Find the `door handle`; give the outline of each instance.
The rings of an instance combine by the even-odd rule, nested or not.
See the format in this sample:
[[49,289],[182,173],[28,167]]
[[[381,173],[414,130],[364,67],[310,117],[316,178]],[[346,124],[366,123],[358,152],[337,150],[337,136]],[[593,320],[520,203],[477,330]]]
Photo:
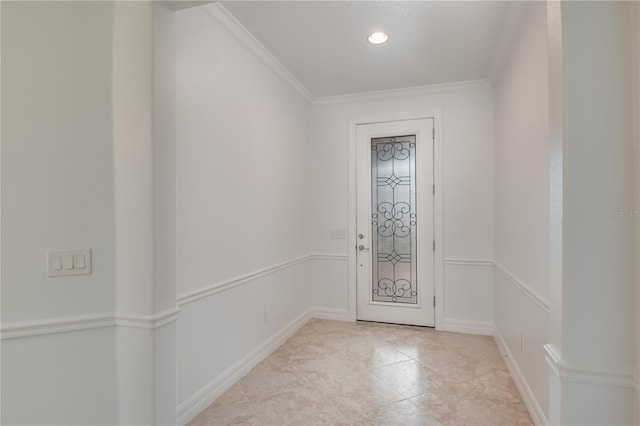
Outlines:
[[367,251],[370,249],[363,246],[365,245],[359,245],[358,248],[359,251]]

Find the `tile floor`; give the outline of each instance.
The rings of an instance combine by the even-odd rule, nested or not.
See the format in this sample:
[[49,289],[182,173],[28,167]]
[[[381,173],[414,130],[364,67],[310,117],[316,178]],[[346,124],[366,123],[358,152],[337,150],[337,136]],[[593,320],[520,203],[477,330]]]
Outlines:
[[531,419],[491,337],[434,331],[428,328],[370,323],[311,320],[284,344],[194,419],[189,425],[493,425],[532,425]]

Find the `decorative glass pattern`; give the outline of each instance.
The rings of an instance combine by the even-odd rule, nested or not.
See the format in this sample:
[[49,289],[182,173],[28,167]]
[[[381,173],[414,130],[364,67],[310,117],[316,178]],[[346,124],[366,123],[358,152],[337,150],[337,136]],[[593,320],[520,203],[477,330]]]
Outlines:
[[372,207],[372,301],[383,302],[417,304],[416,231],[416,135],[402,136],[371,139]]

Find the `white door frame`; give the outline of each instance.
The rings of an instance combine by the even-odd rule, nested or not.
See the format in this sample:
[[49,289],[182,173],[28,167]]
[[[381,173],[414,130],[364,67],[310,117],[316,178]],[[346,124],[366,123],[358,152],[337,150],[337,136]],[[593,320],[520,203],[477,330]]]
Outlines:
[[356,250],[357,238],[356,211],[357,202],[356,173],[356,125],[433,118],[435,131],[434,152],[434,182],[435,186],[434,207],[434,235],[435,239],[434,278],[434,293],[436,298],[435,315],[435,329],[442,329],[444,314],[443,262],[443,161],[442,130],[442,114],[440,110],[424,111],[352,117],[348,122],[348,227],[349,289],[349,319],[355,322],[357,318],[357,254]]

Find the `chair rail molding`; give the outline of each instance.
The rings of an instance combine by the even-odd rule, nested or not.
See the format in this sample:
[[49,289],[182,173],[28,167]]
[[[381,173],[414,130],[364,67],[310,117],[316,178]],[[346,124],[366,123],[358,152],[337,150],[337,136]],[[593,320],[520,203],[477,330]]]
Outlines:
[[224,281],[219,283],[215,283],[180,295],[177,299],[177,305],[180,307],[210,296],[253,281],[257,279],[308,261],[312,258],[312,255],[306,255],[273,265],[247,274]]
[[55,318],[31,321],[3,323],[0,332],[1,340],[68,332],[87,330],[117,326],[133,328],[153,329],[162,327],[178,320],[180,310],[177,306],[154,315],[145,316],[132,314],[116,313],[106,313]]
[[482,266],[493,267],[495,263],[491,260],[481,259],[470,259],[448,258],[443,258],[443,264],[448,265],[476,266]]
[[619,387],[632,388],[637,389],[637,380],[635,376],[632,372],[592,369],[570,366],[567,362],[563,360],[558,352],[552,344],[545,344],[544,347],[546,360],[555,375],[567,382],[591,384]]
[[528,285],[523,282],[516,277],[502,265],[496,262],[494,262],[497,271],[498,271],[505,275],[513,285],[519,289],[527,296],[548,313],[550,312],[550,301],[543,297],[535,290]]

